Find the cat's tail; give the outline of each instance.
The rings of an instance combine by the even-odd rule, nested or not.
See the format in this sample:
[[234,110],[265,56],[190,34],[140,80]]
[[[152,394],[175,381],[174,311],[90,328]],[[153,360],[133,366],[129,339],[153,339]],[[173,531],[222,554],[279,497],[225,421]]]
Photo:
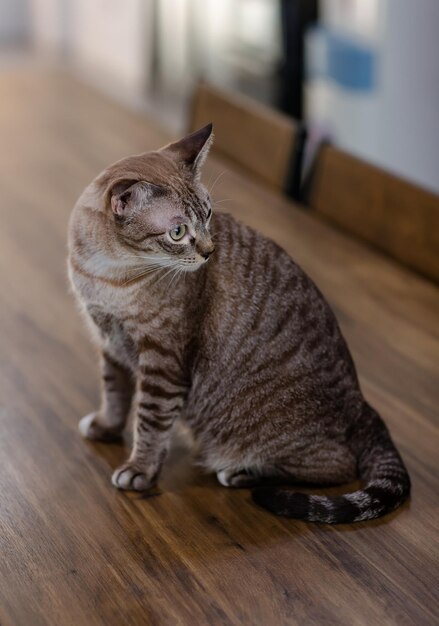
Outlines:
[[385,424],[374,410],[365,403],[362,418],[355,426],[355,432],[351,432],[349,445],[358,460],[358,475],[365,484],[360,490],[340,496],[328,496],[310,495],[294,491],[291,487],[275,486],[263,486],[255,488],[252,493],[253,500],[259,505],[278,515],[309,521],[334,524],[341,523],[350,523],[368,520],[382,516],[399,507],[410,495],[410,478],[402,460],[392,441]]

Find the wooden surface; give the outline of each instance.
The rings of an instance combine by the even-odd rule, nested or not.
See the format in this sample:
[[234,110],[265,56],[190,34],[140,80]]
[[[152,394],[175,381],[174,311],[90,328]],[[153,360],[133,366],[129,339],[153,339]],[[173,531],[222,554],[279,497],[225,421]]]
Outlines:
[[91,444],[82,440],[77,430],[78,419],[98,405],[97,360],[66,284],[66,227],[70,208],[85,184],[107,163],[129,153],[154,148],[168,139],[153,126],[65,76],[25,70],[0,74],[1,303],[0,428],[0,626],[38,626],[258,624],[430,625],[438,623],[437,582],[437,473],[438,431],[439,295],[436,287],[297,209],[286,200],[238,174],[224,162],[209,160],[204,178],[211,185],[219,177],[212,195],[227,209],[278,241],[305,267],[334,306],[357,363],[366,397],[382,412],[403,455],[413,480],[413,498],[401,509],[383,520],[351,526],[329,527],[276,518],[252,505],[248,491],[224,489],[212,478],[193,470],[182,440],[174,447],[161,482],[161,494],[147,499],[116,491],[110,484],[111,471],[127,454],[122,445]]
[[309,192],[309,204],[320,214],[326,217],[348,232],[360,237],[410,267],[439,283],[439,196],[399,178],[330,145],[324,145],[320,150],[313,168]]
[[249,173],[277,189],[284,189],[290,174],[291,159],[294,157],[295,143],[298,137],[298,127],[292,119],[251,99],[239,94],[229,92],[206,83],[200,83],[195,90],[190,121],[190,130],[195,130],[210,122],[214,124],[215,141],[213,149],[216,154],[228,158]]

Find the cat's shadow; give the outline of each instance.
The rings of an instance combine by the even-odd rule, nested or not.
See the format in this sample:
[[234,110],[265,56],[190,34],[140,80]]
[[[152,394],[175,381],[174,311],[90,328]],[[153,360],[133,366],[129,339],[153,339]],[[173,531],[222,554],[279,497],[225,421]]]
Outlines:
[[[194,446],[188,430],[182,424],[177,424],[172,433],[170,450],[160,475],[160,483],[162,491],[180,491],[189,485],[200,484],[216,484],[216,479],[212,476],[206,474],[196,467]],[[88,442],[98,456],[105,460],[106,464],[113,470],[124,462],[130,454],[132,437],[128,431],[120,441],[110,443]]]
[[[196,466],[195,448],[189,432],[183,425],[178,424],[173,432],[170,450],[160,476],[160,486],[142,494],[129,494],[130,499],[141,500],[148,500],[163,493],[177,494],[185,491],[189,496],[202,493],[212,502],[212,514],[205,519],[210,526],[221,526],[218,508],[223,511],[223,507],[231,507],[239,518],[240,508],[248,510],[249,504],[254,512],[252,519],[253,528],[259,519],[263,526],[270,520],[276,519],[276,525],[271,523],[272,541],[278,537],[282,527],[295,535],[310,532],[314,533],[339,531],[345,533],[350,533],[391,523],[394,518],[410,507],[409,500],[400,508],[385,517],[361,523],[336,525],[318,524],[276,517],[250,502],[250,489],[226,489],[219,485],[214,474],[207,474]],[[113,470],[128,458],[131,448],[131,436],[127,433],[122,441],[115,443],[90,443],[95,453]],[[360,482],[350,484],[327,486],[304,484],[295,484],[298,490],[310,494],[336,496],[344,494],[359,488]],[[265,483],[276,484],[285,484],[285,480],[267,479]],[[196,505],[192,499],[186,506]]]

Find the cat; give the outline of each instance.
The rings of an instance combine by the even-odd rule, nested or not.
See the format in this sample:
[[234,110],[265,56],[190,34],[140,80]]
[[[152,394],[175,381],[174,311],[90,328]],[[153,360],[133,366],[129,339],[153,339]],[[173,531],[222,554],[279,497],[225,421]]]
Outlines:
[[[168,451],[172,426],[179,417],[190,427],[198,447],[199,461],[206,471],[215,472],[222,486],[252,488],[254,502],[276,514],[315,522],[347,523],[371,519],[388,513],[402,504],[410,494],[410,478],[381,418],[362,396],[353,360],[330,307],[309,277],[278,245],[223,212],[212,214],[212,201],[199,176],[213,139],[211,124],[159,150],[125,158],[106,168],[83,192],[73,210],[69,225],[69,276],[74,290],[100,350],[103,392],[100,409],[79,421],[82,435],[93,440],[110,441],[121,436],[131,409],[135,412],[133,448],[129,459],[113,473],[112,482],[119,489],[143,491],[155,484]],[[364,488],[341,496],[309,495],[295,491],[290,483],[333,484],[348,483],[360,477]]]

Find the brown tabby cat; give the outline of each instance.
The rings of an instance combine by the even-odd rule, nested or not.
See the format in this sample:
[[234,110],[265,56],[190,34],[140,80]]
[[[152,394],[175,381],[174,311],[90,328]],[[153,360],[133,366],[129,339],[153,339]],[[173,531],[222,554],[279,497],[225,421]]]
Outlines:
[[129,460],[114,472],[112,482],[119,489],[145,490],[155,483],[168,450],[171,428],[178,417],[191,427],[204,468],[215,472],[222,486],[252,486],[263,477],[277,477],[277,481],[331,484],[352,481],[359,476],[365,483],[364,489],[339,497],[311,496],[268,483],[253,490],[254,501],[277,514],[326,523],[354,522],[378,517],[398,507],[409,496],[411,480],[381,418],[362,397],[353,361],[331,310],[316,286],[279,246],[225,214],[212,215],[211,198],[200,180],[200,170],[212,140],[212,124],[158,151],[129,157],[110,166],[87,187],[74,208],[69,229],[69,267],[71,281],[102,352],[103,395],[100,410],[81,419],[80,430],[85,437],[107,441],[121,435],[133,403],[135,412],[134,444]]

